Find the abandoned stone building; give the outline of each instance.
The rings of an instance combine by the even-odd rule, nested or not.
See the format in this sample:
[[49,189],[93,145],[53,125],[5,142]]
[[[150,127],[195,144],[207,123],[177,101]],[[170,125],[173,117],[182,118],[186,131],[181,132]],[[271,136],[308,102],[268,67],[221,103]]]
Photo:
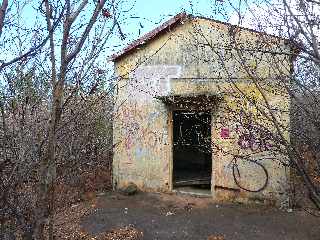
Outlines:
[[[231,119],[226,109],[235,105],[229,79],[236,81],[243,90],[255,95],[257,91],[249,82],[247,72],[241,68],[240,63],[232,56],[228,58],[229,53],[237,50],[229,48],[233,35],[241,47],[254,52],[246,60],[254,66],[258,75],[270,82],[277,71],[268,66],[268,57],[274,56],[274,46],[283,50],[281,54],[284,69],[281,74],[290,74],[291,62],[290,54],[291,49],[286,40],[248,29],[237,27],[223,22],[201,17],[196,17],[181,13],[132,43],[113,57],[115,72],[119,79],[115,96],[114,133],[113,183],[116,189],[124,187],[130,183],[135,183],[141,191],[190,193],[196,195],[211,196],[216,201],[234,201],[245,202],[249,200],[260,200],[278,204],[285,202],[288,198],[287,190],[289,186],[289,169],[275,161],[242,161],[236,162],[235,155],[244,152],[247,144],[237,130],[238,126]],[[270,103],[282,109],[280,117],[283,125],[289,124],[289,98],[283,95],[278,96],[269,94]],[[263,159],[283,159],[283,156],[268,153],[268,148],[266,143],[264,151],[256,151],[249,157]],[[257,45],[262,37],[269,39],[267,45]],[[250,110],[250,104],[243,102],[243,107]],[[236,177],[241,171],[241,179]],[[249,143],[251,150],[255,147]],[[259,57],[259,65],[255,60]],[[225,58],[221,63],[221,56]],[[289,135],[284,131],[284,136]]]

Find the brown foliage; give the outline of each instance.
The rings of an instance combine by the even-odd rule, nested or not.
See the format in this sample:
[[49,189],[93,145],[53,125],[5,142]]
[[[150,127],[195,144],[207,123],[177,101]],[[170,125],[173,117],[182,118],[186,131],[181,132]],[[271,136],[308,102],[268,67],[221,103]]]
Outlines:
[[113,229],[107,233],[101,234],[95,239],[99,240],[142,240],[143,238],[143,233],[137,229],[131,226],[124,226],[126,227],[117,228]]
[[[108,95],[93,95],[84,101],[75,99],[66,106],[64,113],[64,120],[59,129],[58,134],[56,161],[57,161],[56,178],[54,186],[54,209],[57,210],[83,199],[93,198],[87,196],[90,191],[94,196],[96,192],[108,190],[111,188],[112,132],[110,118],[112,103]],[[0,162],[0,190],[1,206],[2,210],[0,218],[12,232],[25,232],[31,230],[36,219],[36,206],[37,186],[39,179],[37,174],[39,167],[39,159],[43,157],[47,144],[45,133],[45,126],[48,112],[45,104],[33,106],[32,113],[29,109],[29,105],[24,102],[14,101],[15,108],[11,108],[12,104],[8,105],[4,116],[6,123],[6,129],[0,127],[0,137],[8,139],[0,143],[0,156],[4,156]],[[19,151],[23,152],[24,156],[18,155]]]

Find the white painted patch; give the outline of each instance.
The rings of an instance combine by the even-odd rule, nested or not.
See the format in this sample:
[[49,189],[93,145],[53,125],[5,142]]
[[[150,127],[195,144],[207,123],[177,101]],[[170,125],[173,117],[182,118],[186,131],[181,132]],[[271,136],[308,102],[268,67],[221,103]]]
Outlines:
[[165,96],[169,94],[171,90],[170,81],[171,78],[177,78],[181,76],[182,71],[182,67],[177,65],[155,65],[153,66],[142,66],[136,69],[130,76],[128,90],[128,95],[138,101],[147,101],[152,99],[152,97],[159,96]]

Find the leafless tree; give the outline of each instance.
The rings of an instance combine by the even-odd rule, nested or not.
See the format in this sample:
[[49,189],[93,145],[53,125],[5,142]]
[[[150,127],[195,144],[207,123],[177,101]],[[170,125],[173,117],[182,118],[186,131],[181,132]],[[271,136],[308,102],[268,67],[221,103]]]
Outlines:
[[[264,136],[268,137],[273,146],[267,151],[273,151],[288,158],[288,162],[284,161],[281,163],[290,166],[293,173],[291,181],[298,180],[303,183],[309,197],[316,208],[320,210],[320,159],[319,142],[320,138],[319,123],[319,80],[320,60],[319,56],[320,46],[319,32],[320,24],[320,2],[304,0],[262,1],[244,1],[217,1],[212,4],[214,17],[231,22],[229,26],[229,34],[221,51],[221,46],[213,45],[202,31],[196,32],[204,37],[196,43],[197,47],[210,51],[217,57],[220,65],[227,77],[227,81],[233,91],[234,102],[238,104],[238,109],[229,108],[233,121],[240,122],[243,129],[249,136],[253,134],[260,136],[259,142],[263,143]],[[238,80],[234,79],[230,63],[239,66],[246,77],[247,84],[252,85],[259,96],[259,101],[252,96],[252,92],[244,90]],[[238,38],[246,30],[240,27],[253,29],[258,36],[258,40],[252,43],[248,36],[247,42],[250,49]],[[288,111],[268,97],[290,99],[291,104],[290,111],[290,123],[285,121]],[[266,69],[266,65],[269,72],[269,77],[261,73],[261,69]],[[203,58],[199,61],[209,62],[213,59]],[[248,103],[251,108],[249,112],[245,107]],[[293,64],[284,64],[291,61]],[[295,186],[295,191],[299,191]],[[283,46],[287,46],[286,50]]]
[[8,5],[8,0],[3,0],[1,5],[0,16],[0,35],[1,37],[3,27],[4,25],[4,21]]
[[[111,142],[111,128],[112,100],[111,96],[112,88],[108,80],[112,76],[106,67],[104,53],[110,38],[120,32],[120,19],[125,1],[60,1],[2,1],[2,47],[4,59],[0,67],[1,75],[1,126],[0,131],[1,141],[0,148],[1,159],[0,163],[1,179],[1,237],[5,233],[12,238],[19,236],[25,239],[45,239],[48,232],[49,239],[54,239],[53,220],[56,200],[55,191],[59,191],[58,184],[88,166],[97,164],[99,159],[106,158]],[[25,21],[30,13],[34,14],[34,21],[29,25]],[[7,30],[8,26],[15,27],[16,31]],[[24,12],[25,7],[28,11]]]

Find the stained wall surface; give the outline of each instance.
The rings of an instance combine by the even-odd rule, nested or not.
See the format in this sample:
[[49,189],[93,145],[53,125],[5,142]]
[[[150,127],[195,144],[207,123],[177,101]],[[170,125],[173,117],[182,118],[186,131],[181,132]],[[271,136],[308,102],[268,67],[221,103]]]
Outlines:
[[[191,96],[204,94],[216,97],[217,101],[210,105],[212,116],[212,146],[213,150],[212,185],[212,196],[217,201],[243,201],[261,199],[282,203],[287,201],[288,177],[288,170],[282,163],[286,161],[285,155],[272,150],[273,144],[270,139],[259,140],[258,136],[249,142],[241,129],[241,122],[235,120],[234,115],[249,113],[263,125],[270,124],[270,132],[275,131],[274,126],[265,118],[261,118],[256,106],[252,106],[252,101],[257,102],[262,109],[266,108],[266,99],[275,113],[275,117],[281,124],[281,134],[288,139],[289,121],[289,99],[285,92],[281,92],[281,87],[287,87],[284,80],[291,70],[290,48],[284,40],[243,29],[239,30],[224,24],[204,19],[186,19],[183,23],[160,35],[143,46],[116,60],[115,71],[119,79],[115,98],[114,125],[114,139],[113,180],[116,188],[120,188],[132,182],[144,191],[172,191],[172,107],[165,104],[159,97],[170,96]],[[241,190],[234,180],[233,173],[235,160],[241,176],[240,185],[253,191],[259,189],[266,183],[266,187],[260,192],[252,192]],[[237,160],[236,155],[247,155],[254,161],[261,163],[268,171],[268,181],[263,168],[251,161]],[[253,80],[252,71],[259,81],[259,85]],[[243,91],[250,98],[244,98],[239,92]],[[261,41],[261,36],[267,37],[267,41]]]

